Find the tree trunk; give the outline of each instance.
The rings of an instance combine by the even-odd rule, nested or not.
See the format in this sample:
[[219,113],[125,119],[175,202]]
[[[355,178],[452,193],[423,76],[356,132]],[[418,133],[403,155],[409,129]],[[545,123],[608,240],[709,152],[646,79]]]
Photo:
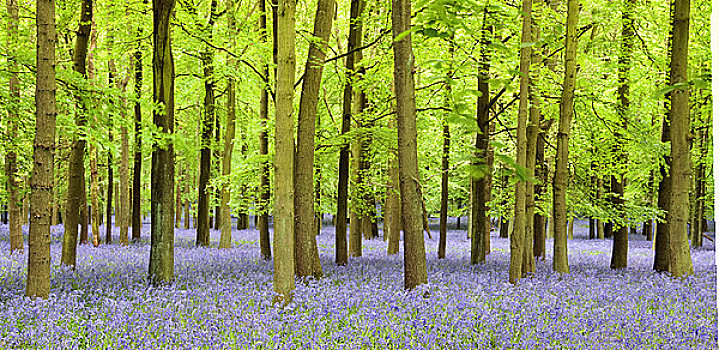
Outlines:
[[[106,232],[105,243],[108,244],[112,243],[112,229],[113,227],[112,222],[113,206],[112,208],[113,198],[114,183],[113,172],[113,159],[111,150],[108,149],[107,152],[108,156],[107,157],[108,162],[107,166],[108,180],[107,187],[106,210],[106,225],[105,223]],[[109,143],[111,144],[114,142],[112,133],[113,127],[111,118],[108,118],[109,123],[108,127],[108,131]],[[112,79],[109,80],[111,83]]]
[[[536,198],[541,198],[546,188],[546,184],[548,175],[548,170],[545,164],[545,143],[544,139],[551,125],[551,120],[543,119],[540,123],[540,127],[537,140],[536,153],[536,177],[539,183],[534,186],[534,189]],[[546,217],[540,213],[536,212],[533,219],[533,241],[534,257],[538,259],[545,260],[546,256]]]
[[[691,155],[688,145],[690,118],[689,107],[689,90],[687,86],[680,86],[670,92],[671,103],[668,117],[670,126],[669,136],[671,147],[671,165],[669,169],[670,187],[671,188],[667,223],[669,227],[669,271],[673,277],[683,277],[694,274],[687,236],[687,229],[689,201],[689,191],[691,174],[690,159]],[[675,85],[687,83],[687,72],[690,7],[690,0],[675,0],[672,27],[670,73],[670,86]]]
[[294,137],[293,104],[296,60],[295,55],[295,0],[280,0],[278,10],[277,67],[275,140],[274,215],[274,276],[273,283],[275,294],[272,303],[279,303],[284,306],[291,301],[295,287],[294,232],[294,173],[293,169],[294,159]]
[[[215,113],[215,104],[214,87],[215,83],[212,48],[206,47],[202,54],[202,62],[205,92],[204,101],[204,106],[201,125],[202,129],[202,143],[200,151],[200,161],[198,195],[198,225],[196,233],[196,245],[208,247],[210,243],[210,230],[211,224],[209,221],[210,201],[208,188],[207,186],[210,179],[212,156],[212,142]],[[210,14],[208,22],[204,29],[207,35],[211,38],[216,15],[217,0],[212,0],[210,7]]]
[[[531,61],[531,48],[528,44],[532,41],[531,22],[532,0],[523,0],[521,11],[523,15],[521,42],[524,46],[520,48],[520,90],[519,111],[517,129],[517,157],[516,161],[519,167],[526,167],[527,133],[526,135],[529,94],[529,77]],[[509,279],[510,283],[516,284],[522,275],[522,264],[524,255],[526,228],[526,181],[519,181],[515,186],[515,198],[514,229],[510,238],[510,260]]]
[[[385,215],[385,219],[388,228],[387,251],[388,255],[398,254],[399,250],[399,245],[401,225],[401,209],[399,187],[399,169],[396,149],[392,149],[388,158],[389,176],[389,185],[387,189],[387,194]],[[391,117],[387,124],[390,129],[396,129],[396,119]]]
[[83,186],[81,193],[81,204],[79,217],[80,225],[80,240],[79,244],[89,244],[88,236],[88,229],[90,216],[89,211],[90,209],[87,203],[87,191],[86,186]]
[[[65,222],[61,258],[61,263],[74,267],[76,263],[76,254],[79,214],[81,210],[86,210],[83,204],[85,200],[85,173],[84,158],[86,141],[84,135],[75,135],[68,164],[67,179],[68,186],[67,193]],[[73,52],[73,70],[78,73],[84,78],[86,77],[86,60],[91,27],[93,5],[92,0],[83,0],[81,6],[81,15]],[[84,96],[85,92],[80,91],[77,103],[79,108],[75,118],[75,122],[81,134],[86,122]],[[85,241],[81,238],[81,243]]]
[[[135,146],[133,157],[133,173],[132,196],[132,239],[133,243],[139,243],[141,236],[142,221],[141,206],[141,188],[142,150],[141,121],[142,117],[140,100],[142,96],[143,67],[142,62],[142,49],[141,40],[138,39],[136,49],[133,54],[134,86],[134,93],[136,100],[134,106],[134,113],[135,119],[134,128]],[[143,37],[142,26],[137,27],[138,37]]]
[[36,55],[37,64],[35,97],[36,111],[36,132],[34,140],[33,167],[30,183],[30,193],[31,211],[29,227],[29,238],[26,295],[30,297],[48,298],[50,289],[50,204],[52,197],[54,182],[55,117],[56,113],[55,88],[55,4],[53,0],[38,0],[36,7],[37,48]]
[[474,162],[474,170],[471,176],[471,213],[470,217],[471,259],[471,264],[484,263],[486,254],[484,234],[489,226],[487,211],[488,198],[485,189],[491,176],[491,170],[488,160],[488,150],[490,138],[489,125],[490,100],[489,95],[489,68],[488,45],[489,41],[487,37],[493,34],[487,18],[488,13],[486,9],[483,13],[482,50],[480,54],[481,60],[478,64],[478,90],[481,94],[477,98],[477,120],[478,132],[475,136],[475,146],[476,158]]
[[[8,113],[6,127],[10,135],[18,135],[20,92],[20,82],[18,77],[19,67],[16,44],[18,39],[19,11],[17,0],[6,0],[6,6],[8,14],[7,45],[5,49],[8,54],[9,88],[8,103],[6,107]],[[6,188],[7,192],[7,205],[9,220],[9,229],[10,251],[23,253],[24,247],[24,242],[22,230],[22,222],[20,184],[17,177],[18,168],[17,155],[17,144],[12,136],[8,141],[7,152],[5,158],[5,174],[7,178]]]
[[559,128],[557,136],[557,152],[553,190],[553,231],[554,241],[553,270],[562,273],[568,273],[567,242],[567,213],[566,198],[568,178],[568,171],[569,139],[573,114],[573,103],[577,69],[576,64],[577,39],[576,30],[579,14],[579,7],[578,0],[568,0],[568,8],[566,24],[565,45],[567,49],[565,57],[565,71],[560,112]]
[[[191,228],[190,224],[192,220],[191,217],[191,203],[189,199],[190,198],[186,198],[184,202],[185,202],[184,209],[184,228],[185,230],[189,230]],[[184,192],[186,193],[190,193],[189,189],[189,185],[190,181],[189,176],[186,175],[188,178],[185,179],[185,188]]]
[[[149,273],[151,282],[156,285],[173,282],[174,277],[174,196],[175,168],[174,146],[172,142],[163,140],[153,144],[151,175],[151,235]],[[153,0],[153,102],[158,105],[164,106],[163,110],[153,110],[153,121],[160,134],[165,133],[170,141],[174,131],[174,65],[171,47],[170,23],[175,0]]]
[[[441,167],[441,188],[439,233],[438,254],[437,252],[438,259],[442,259],[446,257],[447,234],[447,224],[448,206],[449,192],[448,188],[449,168],[450,134],[449,122],[446,112],[442,118],[442,139],[443,141]],[[454,35],[449,40],[449,44],[450,68],[447,73],[447,77],[448,81],[445,85],[446,95],[446,107],[452,109],[452,88],[449,82],[453,77],[454,74],[451,65],[454,58]]]
[[[526,131],[527,135],[526,158],[527,177],[532,178],[535,176],[536,166],[537,141],[539,132],[539,125],[541,118],[541,114],[539,106],[540,100],[536,92],[536,71],[541,59],[538,50],[531,49],[531,65],[535,69],[530,69],[529,92],[530,105],[529,108],[529,118]],[[536,265],[534,257],[534,235],[535,197],[534,184],[527,182],[526,187],[525,218],[526,218],[524,255],[522,266],[522,275],[528,275],[534,274],[536,270]],[[539,41],[539,24],[537,20],[533,18],[531,28],[533,40],[535,42]],[[542,14],[542,8],[540,7],[535,9],[535,13]],[[541,6],[541,2],[535,0],[535,6]]]
[[[395,40],[393,45],[394,59],[394,81],[397,105],[399,178],[402,218],[404,229],[404,287],[411,290],[417,286],[427,283],[426,258],[423,231],[422,208],[417,156],[417,142],[415,89],[413,76],[414,66],[414,57],[412,52],[411,31],[411,5],[409,0],[392,0],[392,29]],[[402,39],[397,40],[398,35],[405,35]]]
[[[230,76],[228,79],[227,94],[227,115],[225,135],[222,156],[222,175],[226,180],[221,187],[220,200],[220,229],[221,233],[220,237],[219,248],[230,248],[232,237],[231,214],[229,204],[230,196],[230,192],[228,184],[231,171],[233,146],[233,142],[235,137],[236,99],[236,87],[234,77]],[[230,1],[227,8],[228,22],[228,30],[230,34],[230,48],[233,49],[237,46],[235,36],[237,31],[236,26],[236,21],[232,6],[234,2]],[[228,59],[228,64],[231,68],[236,66],[236,61],[231,55]]]
[[[509,236],[510,217],[504,213],[505,209],[504,209],[507,205],[507,196],[502,195],[501,205],[503,212],[502,216],[500,218],[500,238],[508,238]],[[508,187],[509,177],[507,174],[501,176],[501,187],[504,193],[506,192]]]
[[[268,205],[270,196],[269,179],[269,160],[267,159],[268,149],[268,135],[267,131],[268,111],[269,68],[268,64],[262,63],[261,70],[263,80],[260,91],[260,101],[259,114],[260,120],[259,143],[259,152],[262,159],[260,166],[260,197],[258,205],[259,209],[259,216],[257,220],[262,258],[266,260],[271,259],[272,254],[269,232],[269,222]],[[260,35],[260,43],[267,43],[267,29],[266,8],[264,0],[259,0],[260,19],[259,23]],[[273,46],[276,48],[276,40],[273,40]],[[273,53],[273,58],[276,59],[276,50]],[[273,13],[277,12],[273,8]]]
[[[624,168],[627,161],[627,155],[624,150],[625,140],[622,130],[626,130],[628,126],[629,96],[629,75],[634,33],[634,10],[635,0],[627,0],[622,15],[622,27],[621,42],[618,66],[619,73],[618,78],[619,82],[618,93],[618,112],[621,124],[619,131],[615,132],[615,159],[617,168]],[[614,224],[611,264],[611,269],[622,269],[627,267],[628,241],[628,228],[626,223]],[[615,209],[623,216],[625,203],[624,194],[625,189],[624,182],[624,174],[626,170],[615,169],[616,174],[612,176],[611,181],[612,203]]]
[[[90,218],[92,233],[92,242],[94,247],[98,246],[100,242],[100,236],[99,225],[101,224],[102,212],[102,207],[99,199],[100,191],[99,187],[98,156],[98,150],[97,143],[93,134],[87,135],[89,143],[90,183],[91,218]],[[87,75],[90,85],[93,85],[94,77],[94,56],[96,48],[96,42],[97,34],[94,25],[94,18],[91,23],[90,45],[87,60]],[[95,129],[99,128],[97,113],[92,113],[91,128]],[[94,98],[90,92],[89,95],[90,101],[94,104]]]
[[322,272],[316,240],[315,221],[314,170],[315,172],[314,145],[317,107],[326,51],[333,18],[336,12],[336,2],[332,0],[319,0],[315,18],[313,35],[314,40],[310,41],[300,100],[297,136],[297,152],[294,160],[295,176],[294,192],[295,220],[294,224],[295,236],[295,247],[294,254],[296,275],[301,278],[311,276],[317,278],[321,277]]
[[[176,179],[175,192],[175,208],[176,208],[175,212],[174,227],[179,229],[181,225],[182,211],[182,205],[181,196],[182,190],[180,181],[181,175],[178,175],[178,179]],[[182,173],[181,169],[179,172]]]
[[[358,132],[356,139],[350,141],[351,155],[350,182],[351,185],[350,192],[349,229],[349,256],[354,257],[362,257],[362,251],[361,212],[362,208],[361,195],[360,190],[361,186],[359,183],[361,180],[359,174],[360,169],[361,145],[360,136]],[[360,111],[356,108],[352,115],[358,115]],[[361,125],[356,125],[358,131]],[[355,106],[357,104],[355,100]]]
[[[491,143],[488,143],[486,151],[487,156],[488,176],[483,189],[487,203],[492,202],[493,172],[494,174],[494,148]],[[489,213],[489,205],[487,205],[487,224],[485,225],[484,238],[484,247],[485,255],[489,255],[491,250],[490,243],[490,237],[492,226],[492,219]],[[493,135],[496,130],[494,121],[490,121],[489,130],[489,135]]]
[[[335,244],[335,262],[339,265],[347,265],[347,222],[349,171],[349,143],[342,145],[340,149],[338,175],[338,189],[336,223]],[[359,19],[364,7],[364,0],[351,0],[350,11],[350,21],[347,51],[349,54],[345,60],[345,67],[349,78],[344,87],[343,96],[343,108],[341,134],[345,134],[349,132],[350,128],[352,107],[352,84],[351,79],[355,72],[355,54],[352,52],[359,47],[361,40],[362,24]]]

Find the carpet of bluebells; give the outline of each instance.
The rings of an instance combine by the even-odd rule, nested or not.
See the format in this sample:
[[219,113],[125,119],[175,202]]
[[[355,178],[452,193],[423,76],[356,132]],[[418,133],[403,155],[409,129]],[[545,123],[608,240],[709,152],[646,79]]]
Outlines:
[[[79,246],[76,270],[58,267],[62,226],[52,227],[52,291],[49,300],[32,300],[23,296],[27,254],[8,256],[7,227],[0,225],[0,323],[0,348],[65,349],[511,349],[713,349],[717,347],[717,303],[715,253],[712,241],[691,253],[696,275],[682,281],[651,272],[653,254],[650,243],[635,235],[630,238],[629,267],[622,271],[609,271],[611,240],[588,240],[586,223],[578,222],[569,249],[570,275],[561,276],[551,271],[552,240],[547,241],[547,259],[537,263],[537,273],[517,286],[508,285],[509,241],[492,235],[492,251],[485,265],[469,265],[469,243],[464,230],[448,232],[448,259],[436,260],[437,233],[427,240],[429,284],[411,292],[403,291],[402,255],[388,256],[382,238],[364,242],[364,257],[351,259],[347,267],[333,265],[334,228],[324,228],[318,240],[324,274],[321,280],[298,283],[294,301],[284,310],[271,305],[273,263],[260,259],[257,230],[233,231],[233,249],[194,248],[194,230],[176,230],[175,284],[160,288],[149,287],[146,281],[149,252],[149,225],[145,224],[142,244],[126,247],[117,245]],[[212,243],[216,248],[220,233],[212,231]]]

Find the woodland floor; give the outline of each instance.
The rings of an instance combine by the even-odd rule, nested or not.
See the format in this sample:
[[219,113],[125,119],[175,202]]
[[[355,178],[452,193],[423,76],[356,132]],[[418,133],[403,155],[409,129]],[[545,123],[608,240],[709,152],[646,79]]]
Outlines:
[[[537,262],[537,273],[517,286],[508,285],[509,241],[492,234],[492,250],[485,265],[470,266],[466,230],[449,231],[447,259],[436,260],[437,231],[427,243],[429,283],[416,293],[403,291],[402,255],[386,256],[386,244],[380,239],[364,241],[364,257],[351,259],[347,267],[333,265],[334,228],[326,227],[318,238],[325,278],[298,286],[293,304],[281,311],[271,305],[273,263],[260,260],[257,230],[233,231],[233,249],[193,248],[194,230],[176,230],[175,284],[159,289],[148,287],[146,277],[149,255],[149,225],[145,224],[142,244],[126,247],[117,245],[79,246],[77,270],[58,267],[62,226],[52,227],[52,293],[48,301],[34,301],[23,297],[27,254],[8,256],[7,226],[0,225],[0,297],[0,348],[211,349],[532,349],[715,349],[717,345],[717,275],[713,242],[705,241],[704,247],[692,250],[695,275],[680,281],[652,271],[652,245],[639,236],[630,237],[629,267],[622,271],[609,271],[611,240],[588,240],[586,222],[576,221],[575,239],[569,242],[570,275],[561,276],[551,271],[552,240],[547,241],[547,260]],[[212,244],[216,246],[220,233],[212,231]]]

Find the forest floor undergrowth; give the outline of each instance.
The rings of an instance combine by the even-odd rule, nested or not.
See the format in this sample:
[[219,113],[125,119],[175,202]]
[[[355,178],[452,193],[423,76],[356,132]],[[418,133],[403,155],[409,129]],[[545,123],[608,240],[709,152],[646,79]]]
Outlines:
[[[546,260],[537,261],[537,272],[514,287],[508,283],[509,241],[492,233],[491,251],[484,265],[470,266],[466,230],[449,230],[447,259],[436,259],[438,232],[432,232],[433,240],[426,237],[429,283],[416,291],[404,292],[402,247],[398,255],[386,256],[386,244],[381,238],[363,241],[363,257],[351,258],[347,266],[334,266],[334,229],[326,226],[317,238],[325,277],[315,281],[298,283],[293,302],[283,311],[271,305],[273,262],[260,259],[257,230],[233,231],[232,249],[194,248],[195,230],[176,229],[175,283],[161,288],[149,287],[146,278],[149,255],[149,224],[144,226],[142,243],[125,247],[119,245],[79,246],[76,270],[58,267],[63,226],[52,226],[52,290],[49,300],[31,300],[24,297],[27,253],[9,255],[7,225],[0,225],[0,323],[0,348],[103,349],[534,349],[715,349],[717,345],[717,282],[714,243],[706,240],[703,248],[691,250],[695,274],[681,281],[652,271],[653,253],[650,243],[635,235],[630,237],[628,268],[620,271],[609,270],[612,240],[588,240],[586,222],[576,221],[574,240],[569,241],[569,275],[552,273],[552,239],[547,240]],[[212,245],[216,248],[220,232],[212,230]]]

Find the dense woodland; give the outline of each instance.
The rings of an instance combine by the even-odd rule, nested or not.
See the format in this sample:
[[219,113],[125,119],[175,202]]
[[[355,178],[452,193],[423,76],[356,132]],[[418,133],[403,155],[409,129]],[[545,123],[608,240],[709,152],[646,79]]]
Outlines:
[[[552,238],[552,268],[559,273],[573,273],[567,250],[575,219],[588,219],[589,239],[612,240],[610,270],[627,268],[630,234],[641,234],[654,243],[653,269],[680,278],[694,273],[691,250],[711,238],[706,219],[713,216],[710,52],[709,0],[637,1],[545,1],[359,0],[343,1],[143,0],[43,0],[29,1],[7,0],[0,88],[5,186],[1,188],[12,251],[27,252],[27,296],[47,297],[50,292],[50,226],[63,224],[61,265],[76,266],[78,245],[141,244],[142,220],[151,221],[148,277],[153,285],[174,281],[175,228],[196,229],[196,246],[210,247],[211,232],[219,232],[219,249],[233,246],[233,229],[257,228],[258,257],[273,259],[275,302],[290,302],[297,278],[322,278],[323,271],[316,237],[326,216],[333,219],[335,265],[348,265],[363,254],[363,242],[385,239],[387,254],[404,253],[404,288],[411,289],[428,282],[425,236],[433,234],[428,221],[439,220],[437,259],[444,258],[448,247],[447,230],[469,216],[470,264],[483,264],[491,251],[493,229],[510,241],[509,281],[516,284],[535,273],[537,261],[547,257],[547,240]],[[23,228],[29,218],[28,246],[24,245]]]

